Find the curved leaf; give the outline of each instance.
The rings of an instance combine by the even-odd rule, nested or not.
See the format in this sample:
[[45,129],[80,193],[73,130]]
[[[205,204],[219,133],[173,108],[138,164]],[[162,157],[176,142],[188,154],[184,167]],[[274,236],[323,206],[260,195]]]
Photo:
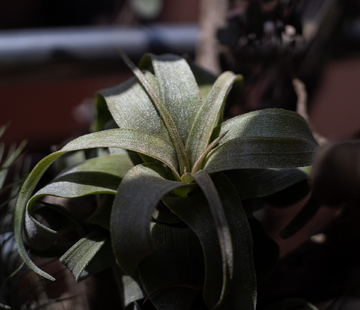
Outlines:
[[232,183],[238,192],[242,200],[264,197],[278,192],[282,190],[307,179],[307,174],[299,169],[240,169],[236,170],[225,171],[226,176],[230,179]]
[[100,132],[98,132],[80,137],[70,142],[59,151],[51,154],[40,161],[26,179],[20,192],[17,201],[15,212],[14,233],[19,253],[22,258],[31,269],[37,273],[50,280],[55,279],[41,270],[31,261],[25,248],[22,238],[22,233],[25,221],[26,207],[32,193],[40,179],[51,164],[59,157],[67,152],[90,148],[114,147],[121,148],[125,148],[157,158],[161,157],[165,164],[167,161],[169,166],[176,164],[176,158],[175,151],[172,146],[165,140],[155,135],[140,131],[121,129],[116,129]]
[[[166,104],[164,103],[162,94],[159,95],[148,80],[143,74],[131,61],[126,54],[120,51],[120,55],[138,79],[152,99],[165,124],[170,136],[176,151],[178,157],[180,169],[180,175],[187,171],[190,167],[189,161],[186,153],[184,143],[182,140],[177,123],[175,123],[171,113],[170,113]],[[159,86],[164,82],[157,76],[155,77],[159,80]],[[170,89],[170,93],[173,93],[174,89]]]
[[226,298],[230,288],[234,265],[233,258],[233,250],[231,236],[229,227],[226,216],[223,209],[223,206],[217,191],[209,175],[203,170],[191,175],[200,187],[204,194],[208,203],[214,220],[220,246],[222,259],[223,278],[222,289],[220,297],[214,308],[218,307],[224,300]]
[[242,77],[231,72],[225,72],[217,79],[210,92],[206,98],[204,103],[199,110],[193,123],[185,146],[191,165],[193,165],[208,145],[214,128],[216,125],[220,114],[222,119],[223,110],[226,99],[230,89],[234,86],[240,87],[240,85],[233,85],[242,83]]
[[105,243],[105,241],[108,239],[97,231],[93,231],[88,234],[82,238],[76,243],[65,253],[59,258],[60,262],[64,264],[70,271],[74,276],[77,282],[84,278],[83,272],[86,278],[89,274],[84,272],[89,263],[100,250]]
[[224,144],[230,140],[235,138],[246,137],[278,137],[299,138],[307,140],[315,144],[317,144],[307,123],[304,118],[297,113],[286,110],[272,108],[274,109],[267,109],[246,113],[230,119],[221,124],[220,134],[228,132],[219,144]]
[[217,76],[201,67],[194,62],[190,57],[185,56],[185,58],[189,65],[193,74],[194,74],[195,79],[200,91],[202,99],[204,100],[206,98],[217,78]]
[[[234,169],[255,168],[292,168],[306,166],[311,164],[313,156],[318,148],[317,144],[301,138],[269,137],[243,137],[241,138],[235,138],[220,145],[210,152],[205,159],[204,169],[209,173]],[[219,143],[223,141],[221,139]],[[226,135],[224,139],[228,136]]]
[[239,197],[228,178],[222,175],[214,175],[213,181],[220,196],[225,215],[227,219],[232,239],[233,257],[234,260],[231,287],[228,288],[230,296],[221,303],[218,303],[221,294],[223,283],[223,263],[218,236],[214,223],[213,215],[206,198],[201,192],[185,198],[164,196],[163,200],[169,208],[185,222],[195,232],[199,239],[203,249],[205,260],[205,266],[204,299],[209,308],[213,308],[217,303],[218,309],[254,309],[256,301],[256,279],[253,260],[252,262],[252,238],[249,223]]
[[[140,69],[148,69],[153,68],[160,87],[160,96],[166,108],[174,121],[175,125],[178,129],[184,145],[187,141],[190,129],[202,104],[201,95],[193,74],[186,60],[178,56],[167,54],[169,55],[156,56],[152,54],[148,54],[141,59]],[[188,171],[191,169],[188,166]]]
[[[132,78],[114,87],[102,90],[97,95],[103,98],[98,98],[98,100],[104,99],[113,118],[119,127],[125,129],[130,129],[141,130],[161,136],[161,118],[152,101],[149,95],[141,85],[136,77],[132,77]],[[149,72],[145,72],[144,75],[157,92],[159,88],[155,77]]]
[[132,274],[141,260],[147,255],[153,251],[154,246],[150,236],[150,223],[154,209],[165,194],[178,187],[187,186],[186,183],[171,181],[164,178],[166,171],[161,164],[153,163],[138,165],[131,169],[125,176],[120,185],[114,201],[111,217],[110,229],[112,242],[115,255],[118,263],[123,270],[128,274]]

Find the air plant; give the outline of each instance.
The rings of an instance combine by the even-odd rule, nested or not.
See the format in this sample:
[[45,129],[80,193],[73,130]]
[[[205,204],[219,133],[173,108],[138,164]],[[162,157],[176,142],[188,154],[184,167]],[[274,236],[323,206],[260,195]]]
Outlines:
[[[242,86],[242,77],[229,72],[222,73],[210,88],[199,80],[199,85],[186,60],[174,55],[145,55],[138,68],[122,53],[123,58],[136,76],[115,87],[100,91],[97,97],[97,116],[95,127],[97,131],[77,138],[39,162],[25,181],[17,201],[15,219],[15,235],[19,253],[29,268],[48,279],[55,279],[34,264],[27,251],[39,255],[56,256],[68,267],[78,281],[105,268],[113,267],[123,285],[124,307],[136,304],[139,299],[149,299],[157,309],[191,309],[197,302],[197,309],[256,309],[257,283],[265,279],[277,258],[278,249],[266,234],[261,224],[253,215],[253,209],[245,202],[283,192],[289,187],[298,185],[307,178],[307,174],[297,167],[309,166],[318,146],[305,120],[296,113],[279,109],[269,109],[252,112],[223,121],[225,101],[237,97]],[[43,174],[55,160],[65,153],[85,150],[102,148],[107,154],[88,159],[62,172],[50,183],[35,193],[33,192]],[[79,219],[63,206],[42,201],[43,196],[72,198],[96,194],[98,204],[95,213],[85,219]],[[79,241],[69,245],[58,242],[59,236],[73,228],[79,233]]]

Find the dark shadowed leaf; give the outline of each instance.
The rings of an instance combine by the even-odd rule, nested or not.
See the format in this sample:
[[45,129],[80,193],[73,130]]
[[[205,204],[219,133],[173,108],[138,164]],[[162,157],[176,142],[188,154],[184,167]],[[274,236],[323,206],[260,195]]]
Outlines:
[[200,293],[204,278],[204,264],[201,246],[195,234],[188,228],[179,228],[157,223],[152,225],[151,236],[155,244],[156,250],[146,257],[140,263],[138,268],[141,279],[148,294],[152,302],[156,308],[166,310],[170,309],[175,310],[184,310],[190,308],[195,297]]
[[238,192],[242,200],[253,198],[256,198],[268,196],[283,190],[291,186],[307,179],[307,174],[299,169],[241,169],[237,170],[231,170],[224,172],[231,181]]
[[[227,177],[223,175],[216,175],[213,179],[221,199],[224,210],[229,226],[232,238],[233,256],[234,260],[231,287],[229,287],[228,298],[220,304],[218,309],[254,309],[256,300],[256,279],[254,266],[252,256],[252,239],[249,224],[245,212],[242,207],[240,198]],[[204,300],[210,308],[214,307],[218,302],[221,295],[223,280],[223,264],[217,231],[214,225],[213,215],[209,207],[207,200],[203,194],[200,192],[190,197],[183,198],[177,197],[164,197],[163,199],[170,209],[189,225],[190,228],[195,232],[199,239],[203,249],[205,260],[205,267]]]
[[110,226],[112,242],[117,261],[121,268],[128,274],[132,274],[140,261],[154,250],[154,246],[150,234],[150,222],[155,208],[161,199],[165,194],[178,187],[187,186],[185,183],[168,180],[164,178],[167,173],[163,165],[156,163],[146,163],[148,164],[137,165],[128,172],[122,181],[115,197],[111,218],[111,224]]

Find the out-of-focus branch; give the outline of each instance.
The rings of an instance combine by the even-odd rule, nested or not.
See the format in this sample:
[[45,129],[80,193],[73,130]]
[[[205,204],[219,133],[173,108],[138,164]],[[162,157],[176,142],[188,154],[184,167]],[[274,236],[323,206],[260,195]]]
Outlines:
[[200,15],[199,19],[200,29],[200,37],[197,48],[196,57],[196,62],[201,66],[213,73],[219,75],[221,72],[219,61],[219,44],[216,35],[217,29],[226,25],[226,15],[228,11],[228,0],[201,0],[200,5]]
[[293,82],[294,92],[295,90],[298,99],[297,102],[297,113],[299,113],[307,122],[315,138],[321,146],[322,146],[328,142],[328,139],[316,132],[313,127],[308,113],[307,104],[307,93],[305,84],[300,80],[296,78],[291,82]]

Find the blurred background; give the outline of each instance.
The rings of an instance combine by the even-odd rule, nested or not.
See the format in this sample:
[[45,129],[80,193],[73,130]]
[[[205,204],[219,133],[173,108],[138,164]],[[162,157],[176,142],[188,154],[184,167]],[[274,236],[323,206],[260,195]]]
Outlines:
[[124,66],[116,49],[121,48],[136,62],[145,52],[169,52],[194,54],[198,31],[199,1],[195,0],[153,0],[142,1],[110,0],[75,1],[59,0],[52,1],[34,0],[21,0],[2,3],[0,13],[0,93],[2,112],[0,116],[0,124],[11,123],[4,137],[5,142],[18,142],[28,139],[28,148],[32,151],[49,152],[50,145],[59,143],[63,140],[87,131],[92,115],[89,107],[97,90],[113,86],[128,78],[130,73]]
[[222,0],[115,0],[69,1],[19,0],[3,3],[0,12],[0,93],[2,112],[0,116],[0,124],[11,124],[4,138],[5,142],[18,142],[27,139],[29,150],[48,152],[51,145],[87,131],[92,114],[90,106],[97,90],[115,85],[127,78],[130,74],[118,55],[117,49],[121,48],[136,62],[145,52],[186,54],[217,74],[227,69],[243,74],[247,84],[242,100],[235,114],[266,107],[283,107],[295,110],[296,95],[290,81],[296,76],[304,82],[308,91],[310,115],[314,126],[319,133],[334,140],[354,137],[360,130],[358,123],[360,91],[357,85],[360,78],[359,46],[360,42],[359,1],[353,0],[340,1],[332,0]]

